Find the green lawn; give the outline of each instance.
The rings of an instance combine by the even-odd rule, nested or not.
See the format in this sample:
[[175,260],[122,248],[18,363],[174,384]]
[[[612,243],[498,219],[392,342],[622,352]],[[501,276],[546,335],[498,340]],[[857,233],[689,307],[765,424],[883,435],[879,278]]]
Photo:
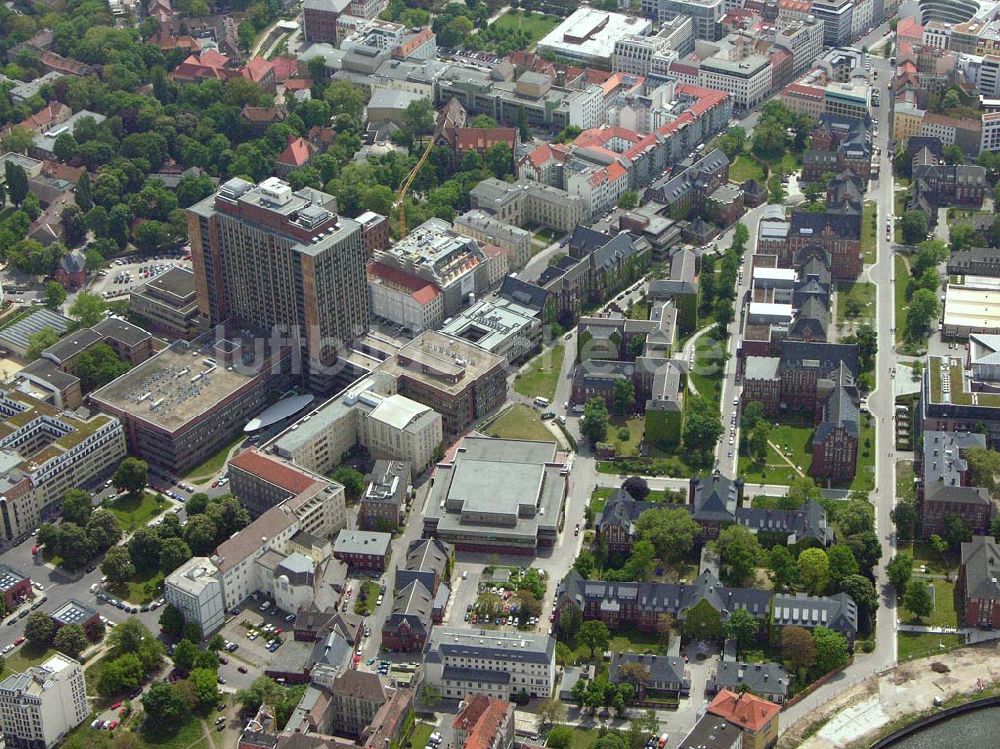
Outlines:
[[849,486],[850,490],[871,491],[874,487],[874,473],[876,442],[875,430],[870,414],[863,414],[861,436],[858,447],[857,468],[855,477]]
[[375,608],[377,599],[380,593],[380,588],[378,584],[370,580],[367,580],[362,583],[355,601],[354,608],[355,613],[364,616],[371,614]]
[[958,556],[953,552],[947,552],[943,558],[940,554],[933,549],[928,542],[916,541],[901,541],[898,546],[897,553],[908,553],[914,559],[914,570],[919,572],[921,566],[927,566],[927,573],[937,575],[944,575],[958,570]]
[[616,489],[608,487],[600,487],[593,490],[589,506],[594,516],[603,511],[607,500]]
[[185,478],[195,484],[206,484],[221,472],[231,450],[243,441],[247,437],[241,432],[215,454],[189,472]]
[[916,577],[933,583],[935,591],[935,604],[931,614],[926,617],[918,618],[907,610],[903,604],[899,605],[898,617],[901,622],[912,624],[920,624],[928,626],[953,627],[958,627],[958,616],[954,604],[954,583],[941,579],[931,579]]
[[904,258],[898,254],[894,256],[895,296],[894,302],[895,312],[895,344],[901,344],[905,339],[907,296],[910,279],[909,269]]
[[599,732],[595,730],[576,727],[571,727],[572,733],[572,737],[570,745],[568,749],[592,749],[596,743],[599,736]]
[[649,320],[650,304],[646,302],[639,301],[632,305],[628,313],[629,319],[636,320]]
[[[866,282],[839,282],[837,285],[836,320],[839,325],[846,322],[859,324],[866,323],[874,326],[876,305],[876,288],[874,284]],[[850,316],[849,312],[855,314]]]
[[788,175],[798,171],[802,168],[801,155],[786,150],[780,158],[773,158],[764,160],[769,166],[771,174],[779,172]]
[[4,657],[4,667],[2,673],[2,678],[12,673],[22,673],[32,666],[40,664],[56,652],[52,647],[41,650],[36,649],[26,642],[21,647],[17,648]]
[[770,431],[770,441],[780,449],[799,469],[808,474],[812,459],[810,443],[813,427],[800,425],[781,424],[777,427],[772,427]]
[[965,645],[965,639],[962,635],[904,632],[897,632],[898,658],[900,662],[910,660],[944,652]]
[[527,11],[510,10],[491,24],[498,29],[520,29],[526,32],[530,38],[529,47],[533,48],[535,43],[541,39],[559,24],[563,19],[538,13]]
[[[211,745],[208,739],[204,737],[203,720],[192,716],[193,717],[183,724],[175,734],[162,738],[156,738],[140,734],[141,739],[140,746],[149,747],[158,747],[162,749],[210,749]],[[210,732],[215,727],[209,727]]]
[[767,462],[761,469],[746,456],[739,456],[739,474],[749,484],[760,484],[789,485],[799,475],[792,469],[769,446]]
[[532,360],[525,369],[515,377],[514,390],[523,395],[533,398],[539,396],[545,397],[550,401],[554,398],[564,355],[564,347],[561,343],[546,349]]
[[140,495],[124,494],[112,500],[103,505],[117,517],[122,528],[126,532],[135,530],[144,525],[167,509],[169,504],[161,495],[151,492],[144,492]]
[[725,366],[725,351],[722,345],[710,340],[710,334],[706,334],[697,340],[695,347],[695,363],[689,376],[700,396],[718,409],[721,395],[721,381]]
[[863,254],[863,263],[876,263],[877,257],[877,204],[873,201],[865,201],[863,208],[861,246]]
[[897,244],[901,244],[903,240],[902,233],[902,226],[900,220],[906,211],[906,201],[907,191],[894,192],[894,215],[895,217],[893,230],[894,230],[893,236],[894,240]]
[[164,578],[162,571],[155,571],[150,574],[137,574],[127,581],[122,596],[128,602],[141,605],[150,602],[158,597]]
[[[660,653],[665,650],[666,642],[666,637],[657,634],[640,632],[636,630],[627,629],[613,631],[607,650],[614,652]],[[586,645],[578,644],[573,651],[578,661],[585,662],[590,660],[590,649]],[[596,659],[600,661],[600,651],[594,654]]]
[[[619,419],[615,419],[609,424],[605,441],[614,445],[618,456],[637,456],[644,436],[644,419],[641,415],[627,419],[623,422]],[[624,429],[628,431],[627,438],[623,439],[619,436],[619,432]]]
[[753,179],[760,183],[765,183],[767,175],[765,167],[753,156],[747,152],[739,155],[730,167],[729,174],[730,181],[740,184],[748,180]]
[[913,461],[896,461],[896,499],[914,499],[916,490],[914,482],[915,474],[913,468]]
[[508,409],[483,431],[487,434],[494,437],[509,439],[546,441],[554,441],[555,437],[542,422],[538,413],[528,406],[521,404],[515,404]]
[[426,746],[430,736],[434,731],[434,725],[423,722],[416,722],[405,746],[414,749],[422,749]]

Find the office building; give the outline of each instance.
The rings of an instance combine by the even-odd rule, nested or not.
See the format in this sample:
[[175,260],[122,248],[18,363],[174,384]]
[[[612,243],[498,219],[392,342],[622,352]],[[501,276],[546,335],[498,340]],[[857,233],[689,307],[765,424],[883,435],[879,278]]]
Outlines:
[[358,517],[358,525],[360,529],[368,531],[395,532],[403,521],[403,507],[410,488],[410,465],[404,461],[377,460],[366,480],[366,488],[361,498]]
[[424,652],[425,681],[437,688],[444,699],[465,699],[478,692],[489,697],[506,700],[524,691],[530,698],[546,699],[553,695],[555,683],[555,638],[541,634],[469,630],[436,627],[432,632]]
[[333,546],[333,556],[346,564],[354,570],[374,570],[380,572],[385,571],[390,557],[392,537],[391,533],[344,529],[338,535]]
[[580,7],[537,43],[538,54],[551,54],[584,66],[595,66],[610,68],[615,42],[626,35],[648,35],[653,27],[647,18],[608,12],[589,7]]
[[80,724],[89,714],[84,674],[80,663],[60,653],[55,653],[40,665],[31,667],[24,673],[12,673],[0,683],[0,726],[6,746],[27,749],[50,749],[62,741],[70,731]]
[[457,217],[453,224],[453,230],[483,243],[492,244],[507,250],[508,267],[511,272],[520,270],[531,257],[532,251],[531,241],[533,236],[531,232],[495,218],[484,210],[473,209]]
[[693,22],[695,37],[700,40],[715,41],[721,38],[724,31],[720,22],[730,6],[723,0],[642,0],[641,7],[644,16],[655,19],[659,22],[667,21],[676,16],[689,16]]
[[949,518],[959,517],[973,535],[987,534],[994,512],[994,502],[989,488],[974,485],[970,479],[967,450],[986,450],[987,443],[985,435],[972,432],[946,432],[926,429],[923,433],[923,455],[918,474],[922,474],[917,486],[917,503],[920,537],[927,538],[934,534],[947,536]]
[[762,55],[751,54],[741,59],[732,60],[720,56],[703,59],[699,68],[698,79],[699,85],[731,94],[736,107],[746,110],[757,106],[770,92],[772,85],[772,69],[770,60]]
[[[462,550],[513,553],[534,555],[539,547],[553,547],[562,523],[568,484],[566,457],[558,453],[555,443],[482,438],[469,436],[462,441],[452,462],[439,464],[424,515],[424,537],[441,539]],[[503,492],[496,492],[497,485],[505,487]]]
[[252,418],[262,411],[292,384],[291,351],[279,345],[272,350],[260,349],[271,342],[238,333],[215,341],[210,333],[194,341],[177,341],[107,385],[91,394],[91,400],[103,411],[118,417],[126,427],[130,452],[160,470],[176,475],[182,475],[218,451]]
[[303,37],[306,42],[315,43],[337,43],[337,22],[341,15],[347,14],[351,4],[350,0],[305,0],[303,7]]
[[506,399],[506,370],[504,358],[483,350],[469,342],[430,330],[409,342],[380,365],[378,370],[394,378],[400,394],[425,405],[441,414],[444,433],[450,435],[459,434],[472,423],[497,409]]
[[325,391],[333,386],[337,360],[349,342],[366,332],[370,320],[361,227],[356,221],[337,214],[336,197],[308,187],[297,191],[275,177],[255,185],[235,177],[224,184],[217,193],[188,208],[188,224],[200,312],[213,326],[226,321],[268,333],[279,331],[290,345],[302,350],[307,383],[313,390]]
[[90,485],[112,472],[126,455],[125,433],[120,420],[102,414],[83,419],[19,391],[0,390],[0,416],[3,420],[3,436],[0,440],[0,517],[3,536],[10,541],[27,533],[44,521],[54,517],[56,507],[67,490]]
[[196,294],[195,278],[193,272],[185,268],[174,267],[130,291],[130,313],[139,316],[153,331],[169,337],[190,340],[197,336],[200,331],[201,322]]
[[541,348],[542,334],[542,322],[533,309],[505,299],[481,300],[457,315],[441,329],[442,333],[470,342],[483,350],[504,358],[509,365],[523,361]]
[[430,464],[443,439],[443,424],[441,415],[430,407],[397,393],[397,384],[394,377],[378,371],[362,379],[311,412],[308,419],[301,419],[275,438],[267,447],[276,454],[291,460],[297,465],[319,474],[327,474],[334,470],[346,452],[358,444],[368,449],[373,458],[407,461],[416,474],[422,471]]
[[854,9],[852,0],[813,0],[811,10],[812,14],[824,24],[824,45],[828,47],[837,47],[850,43]]
[[224,624],[226,612],[223,602],[222,589],[217,569],[210,559],[203,557],[193,557],[167,576],[164,582],[164,600],[182,613],[185,622],[197,624],[204,635],[213,632]]

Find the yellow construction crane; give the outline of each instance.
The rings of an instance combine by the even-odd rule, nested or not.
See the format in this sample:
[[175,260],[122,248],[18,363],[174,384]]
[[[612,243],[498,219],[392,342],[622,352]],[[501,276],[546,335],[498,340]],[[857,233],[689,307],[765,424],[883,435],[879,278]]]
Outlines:
[[426,162],[433,147],[436,138],[432,135],[428,140],[427,144],[419,160],[404,180],[396,195],[394,206],[398,208],[399,216],[400,239],[406,235],[406,229],[405,208],[404,199],[416,177]]

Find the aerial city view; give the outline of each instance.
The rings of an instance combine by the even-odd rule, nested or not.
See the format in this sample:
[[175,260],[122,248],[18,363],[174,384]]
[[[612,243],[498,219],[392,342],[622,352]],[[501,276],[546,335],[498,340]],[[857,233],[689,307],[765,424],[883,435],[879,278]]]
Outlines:
[[13,0],[0,10],[0,730],[7,749],[985,749],[1000,744],[1000,1],[990,0]]

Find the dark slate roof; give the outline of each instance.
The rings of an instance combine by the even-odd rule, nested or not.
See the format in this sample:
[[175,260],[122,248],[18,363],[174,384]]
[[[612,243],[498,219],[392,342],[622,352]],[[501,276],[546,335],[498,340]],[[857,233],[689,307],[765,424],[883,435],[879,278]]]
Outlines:
[[507,684],[510,680],[510,673],[499,671],[452,667],[447,666],[443,668],[442,678],[445,680],[472,681],[495,683],[498,684]]
[[727,521],[732,522],[734,518],[741,486],[741,479],[732,480],[717,472],[710,476],[695,480],[692,502],[693,508],[693,517],[700,521]]
[[664,656],[640,653],[613,652],[609,673],[609,679],[611,683],[618,683],[622,681],[620,674],[620,668],[627,663],[637,664],[646,668],[649,674],[650,682],[669,684],[676,684],[682,692],[689,689],[691,684],[690,678],[685,675],[685,663],[683,658],[675,656]]
[[1000,600],[1000,547],[991,536],[975,536],[972,540],[961,544],[961,564],[964,569],[966,584],[966,596],[972,598]]
[[634,500],[627,492],[618,487],[607,500],[604,509],[595,520],[595,529],[600,533],[605,526],[615,525],[627,528],[631,531],[632,525],[643,512],[654,507],[654,503]]
[[539,312],[543,310],[547,300],[551,296],[550,292],[538,285],[528,282],[516,277],[508,275],[503,280],[499,292],[500,297],[531,308]]
[[614,266],[634,255],[639,254],[640,250],[632,240],[628,233],[620,233],[592,253],[592,262],[595,269],[602,269]]
[[829,307],[820,296],[809,296],[804,299],[795,316],[789,329],[789,338],[804,339],[824,341],[827,339],[827,331],[830,320]]
[[783,667],[776,663],[756,663],[750,664],[731,661],[721,661],[717,666],[714,674],[710,676],[706,687],[707,691],[716,692],[723,688],[739,692],[743,686],[757,694],[786,696],[788,687],[788,675]]
[[83,251],[79,249],[75,249],[62,257],[60,262],[60,266],[65,273],[73,274],[83,272],[85,269],[86,257]]
[[822,406],[822,420],[814,431],[812,445],[820,444],[828,437],[831,431],[837,428],[844,428],[852,437],[859,438],[860,430],[860,401],[857,388],[854,383],[853,377],[842,362],[836,373],[833,389]]
[[[947,271],[952,274],[962,274],[970,272],[972,262],[976,264],[975,274],[983,275],[1000,276],[1000,249],[987,247],[985,248],[971,248],[951,253],[947,263]],[[987,218],[993,219],[992,215]]]
[[[797,251],[792,261],[796,267],[802,268],[814,261],[829,270],[832,266],[832,261],[830,253],[825,247],[818,243],[804,246]],[[814,268],[817,266],[809,266]]]
[[779,354],[782,368],[817,368],[824,377],[836,372],[842,362],[855,377],[858,370],[858,350],[856,344],[842,344],[819,342],[785,341],[779,343]]
[[861,213],[847,212],[849,213],[827,211],[820,213],[816,213],[799,209],[793,209],[790,224],[790,236],[799,236],[820,238],[828,229],[837,239],[859,240],[861,236]]
[[808,628],[824,626],[842,633],[856,633],[858,624],[857,606],[852,598],[844,592],[830,597],[812,597],[801,594],[792,595],[776,594],[773,600],[773,623],[780,625],[792,625]]
[[574,230],[568,245],[569,255],[575,258],[581,258],[587,256],[608,243],[613,237],[580,224]]
[[397,592],[393,604],[392,612],[386,621],[384,629],[395,630],[404,625],[412,631],[421,631],[425,633],[429,631],[433,606],[433,595],[420,581],[414,581]]
[[812,499],[800,508],[791,510],[748,507],[739,507],[736,512],[736,522],[754,531],[786,533],[794,538],[789,543],[796,543],[803,539],[814,539],[828,546],[834,539],[834,534],[827,522],[826,512],[822,505]]

